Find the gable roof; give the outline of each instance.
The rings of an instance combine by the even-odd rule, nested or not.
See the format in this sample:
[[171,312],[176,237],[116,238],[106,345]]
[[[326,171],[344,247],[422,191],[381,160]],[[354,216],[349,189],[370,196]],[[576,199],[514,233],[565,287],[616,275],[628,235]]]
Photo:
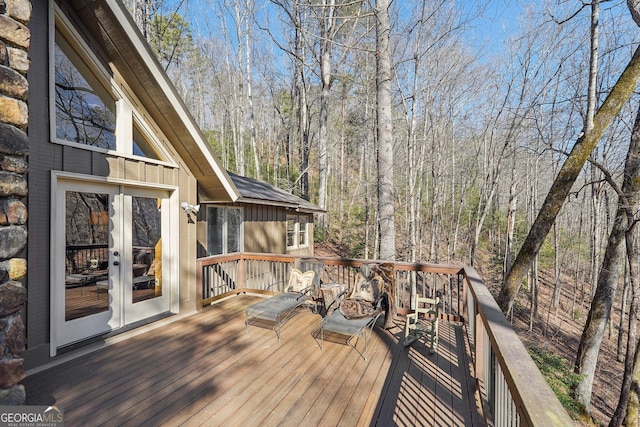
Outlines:
[[240,198],[236,201],[241,202],[255,204],[263,204],[280,206],[293,209],[299,212],[312,213],[326,212],[322,208],[310,202],[283,190],[268,183],[238,175],[228,171],[227,172],[240,194]]
[[211,200],[233,202],[240,197],[239,192],[221,165],[183,101],[156,58],[149,45],[140,32],[126,8],[118,0],[70,0],[71,7],[83,23],[86,29],[105,53],[128,84],[132,88],[155,122],[171,142],[173,146],[197,180],[199,189]]

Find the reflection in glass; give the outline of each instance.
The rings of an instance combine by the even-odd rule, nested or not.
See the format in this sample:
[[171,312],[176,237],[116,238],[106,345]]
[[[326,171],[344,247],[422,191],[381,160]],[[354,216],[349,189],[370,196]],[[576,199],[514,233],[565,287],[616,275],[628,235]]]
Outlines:
[[68,191],[65,196],[66,209],[65,228],[66,243],[65,248],[65,317],[66,321],[102,312],[108,310],[108,301],[109,219],[109,194]]
[[226,208],[208,207],[206,212],[207,226],[207,256],[240,252],[242,249],[242,239],[241,230],[243,218],[241,209],[233,208]]
[[242,217],[242,211],[239,209],[227,209],[227,244],[226,253],[235,253],[240,252],[241,231]]
[[161,208],[162,199],[139,197],[132,197],[132,257],[133,261],[132,270],[132,302],[134,303],[162,296],[162,271]]
[[301,246],[306,246],[308,245],[307,224],[307,218],[303,216],[298,217],[299,223],[299,238],[298,245]]
[[133,154],[144,157],[152,159],[159,160],[159,157],[154,149],[145,136],[139,131],[138,127],[134,125],[133,132]]
[[60,139],[107,149],[115,149],[115,102],[106,91],[60,34],[56,32],[55,59],[55,89],[56,137]]
[[296,229],[295,225],[296,225],[295,217],[293,216],[287,216],[287,247],[294,247],[297,245],[296,236]]
[[224,232],[223,228],[224,224],[224,209],[220,208],[209,207],[207,210],[207,226],[208,232],[207,251],[209,256],[223,254],[223,245],[224,241],[223,238]]

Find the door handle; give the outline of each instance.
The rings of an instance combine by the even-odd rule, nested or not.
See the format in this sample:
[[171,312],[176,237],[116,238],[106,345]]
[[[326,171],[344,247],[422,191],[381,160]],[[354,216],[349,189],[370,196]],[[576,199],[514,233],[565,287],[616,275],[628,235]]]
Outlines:
[[120,262],[119,264],[119,260],[118,262],[117,260],[113,262],[114,267],[115,266],[119,266]]

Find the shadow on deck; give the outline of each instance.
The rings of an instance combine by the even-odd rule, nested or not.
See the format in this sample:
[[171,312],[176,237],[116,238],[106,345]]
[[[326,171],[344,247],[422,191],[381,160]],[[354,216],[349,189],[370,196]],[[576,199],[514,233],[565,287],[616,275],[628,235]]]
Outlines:
[[403,320],[398,320],[396,327],[388,331],[377,329],[369,343],[367,363],[348,346],[327,342],[321,351],[310,334],[319,326],[320,316],[305,310],[283,326],[280,344],[271,330],[251,326],[245,334],[244,308],[259,297],[240,296],[230,298],[191,316],[164,323],[162,327],[139,328],[125,340],[123,335],[99,350],[29,376],[24,381],[28,405],[58,405],[64,409],[66,425],[143,425],[270,426],[274,425],[415,426],[474,426],[484,424],[476,403],[473,380],[470,376],[468,350],[462,326],[442,321],[437,353],[432,355],[421,340],[407,349],[402,346]]

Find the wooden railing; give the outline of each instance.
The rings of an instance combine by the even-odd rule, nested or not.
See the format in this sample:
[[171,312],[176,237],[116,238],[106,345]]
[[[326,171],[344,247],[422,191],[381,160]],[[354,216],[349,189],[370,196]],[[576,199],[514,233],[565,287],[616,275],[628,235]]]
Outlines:
[[[532,360],[515,332],[475,270],[470,267],[394,262],[396,290],[396,306],[400,315],[410,312],[411,296],[415,293],[425,296],[438,295],[442,303],[441,312],[444,319],[463,322],[470,346],[474,378],[483,403],[483,409],[488,426],[573,426],[572,421]],[[198,259],[198,281],[203,305],[207,305],[233,294],[243,292],[266,293],[283,290],[291,269],[301,259],[295,256],[243,253]],[[369,264],[380,264],[380,261],[313,257],[325,265],[320,278],[323,284],[333,283],[352,284],[359,267]]]
[[65,268],[65,274],[76,274],[90,268],[99,269],[104,269],[108,265],[109,255],[108,244],[85,244],[83,245],[66,245],[65,256],[66,263]]

